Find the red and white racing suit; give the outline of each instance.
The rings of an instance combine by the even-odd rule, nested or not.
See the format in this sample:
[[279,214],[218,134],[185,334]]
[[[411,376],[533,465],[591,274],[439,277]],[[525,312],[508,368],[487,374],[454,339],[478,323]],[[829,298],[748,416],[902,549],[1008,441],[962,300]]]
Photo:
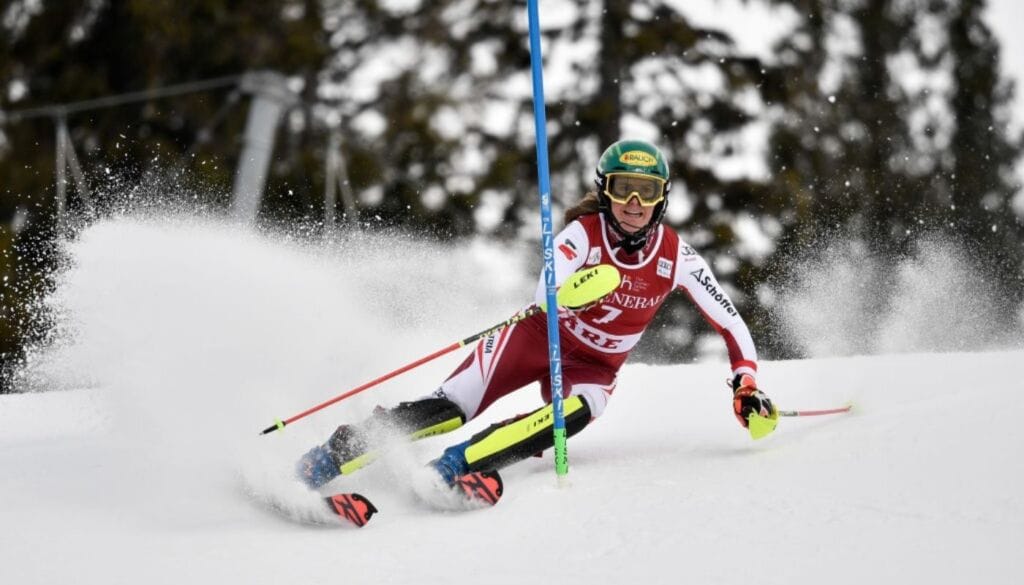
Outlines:
[[[564,396],[578,395],[587,401],[592,417],[601,415],[615,387],[617,373],[670,292],[678,288],[686,293],[726,343],[733,374],[756,374],[756,351],[746,324],[702,257],[673,231],[659,224],[643,249],[632,255],[612,246],[616,238],[601,214],[587,214],[570,223],[554,238],[556,286],[580,268],[606,263],[614,264],[622,275],[621,285],[598,305],[575,313],[564,311],[559,323]],[[453,400],[472,420],[496,400],[532,382],[540,382],[544,399],[550,401],[550,382],[546,314],[539,313],[481,340],[475,349],[434,394]],[[544,303],[546,288],[542,273],[534,301]]]

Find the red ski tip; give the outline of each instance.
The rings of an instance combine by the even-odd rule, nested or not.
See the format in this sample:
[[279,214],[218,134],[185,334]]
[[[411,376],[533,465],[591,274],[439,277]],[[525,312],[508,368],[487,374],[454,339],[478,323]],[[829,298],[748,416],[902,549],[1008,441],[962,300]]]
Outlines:
[[455,486],[460,489],[467,499],[492,506],[498,502],[503,492],[503,483],[497,471],[471,472],[455,479]]
[[358,527],[364,526],[372,517],[378,511],[370,501],[358,493],[341,493],[325,498],[326,501],[332,512],[336,513],[342,519]]

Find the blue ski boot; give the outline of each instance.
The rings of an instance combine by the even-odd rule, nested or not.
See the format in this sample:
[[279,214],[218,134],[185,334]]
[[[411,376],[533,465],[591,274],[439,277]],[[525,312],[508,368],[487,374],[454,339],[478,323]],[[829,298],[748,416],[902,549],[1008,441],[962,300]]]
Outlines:
[[325,444],[314,447],[299,460],[297,467],[297,474],[300,480],[312,489],[316,489],[329,482],[341,474],[341,467],[367,451],[367,443],[363,433],[351,425],[340,425]]
[[469,466],[465,456],[465,451],[471,441],[467,441],[446,448],[441,457],[431,462],[430,465],[436,470],[447,485],[453,486],[457,478],[466,474],[469,472]]
[[441,457],[431,462],[430,466],[439,474],[443,481],[466,501],[471,503],[475,506],[492,506],[498,502],[503,492],[503,483],[497,471],[493,470],[472,472],[464,454],[471,441],[468,441],[446,448]]
[[335,460],[327,446],[323,445],[318,445],[306,453],[298,462],[296,472],[300,480],[312,489],[316,489],[331,481],[341,473],[340,466]]

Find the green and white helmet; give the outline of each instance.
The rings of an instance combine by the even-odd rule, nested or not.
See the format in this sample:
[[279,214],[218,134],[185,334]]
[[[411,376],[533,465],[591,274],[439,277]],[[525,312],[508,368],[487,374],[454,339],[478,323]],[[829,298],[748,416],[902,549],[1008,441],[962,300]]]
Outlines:
[[[597,176],[595,181],[598,187],[599,209],[613,229],[623,238],[622,248],[631,253],[643,248],[651,231],[662,221],[667,203],[667,197],[671,186],[668,165],[662,152],[649,142],[638,140],[623,140],[614,143],[606,149],[600,158],[596,172]],[[634,197],[644,206],[655,206],[651,220],[645,228],[634,233],[624,231],[610,210],[612,201],[624,204]]]

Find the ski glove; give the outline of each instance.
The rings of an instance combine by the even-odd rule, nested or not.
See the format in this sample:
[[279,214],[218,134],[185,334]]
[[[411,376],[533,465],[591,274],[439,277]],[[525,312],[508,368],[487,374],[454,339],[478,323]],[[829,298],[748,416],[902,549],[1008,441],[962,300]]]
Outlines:
[[777,411],[769,398],[757,388],[755,379],[747,374],[737,374],[731,383],[733,390],[733,407],[735,415],[744,428],[749,428],[749,418],[751,414],[757,414],[762,417],[773,419],[777,417]]

